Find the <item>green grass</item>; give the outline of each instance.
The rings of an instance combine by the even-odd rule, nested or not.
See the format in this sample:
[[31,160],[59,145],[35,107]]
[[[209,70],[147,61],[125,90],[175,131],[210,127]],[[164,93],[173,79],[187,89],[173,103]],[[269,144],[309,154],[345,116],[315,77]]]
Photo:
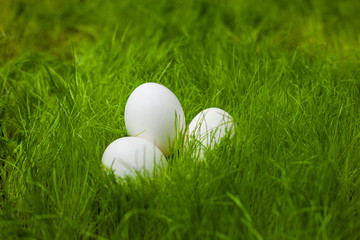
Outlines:
[[[309,1],[181,0],[101,1],[61,0],[0,0],[0,238],[7,239],[277,239],[360,239],[360,35],[359,0],[333,1],[319,0]],[[208,155],[205,162],[197,163],[188,149],[182,149],[168,159],[168,169],[162,178],[129,180],[126,184],[119,184],[113,176],[105,176],[101,167],[101,157],[107,145],[117,138],[125,136],[124,109],[128,96],[138,85],[151,81],[161,83],[174,92],[182,104],[188,124],[199,111],[209,107],[223,108],[234,117],[238,130],[232,140],[227,139]]]

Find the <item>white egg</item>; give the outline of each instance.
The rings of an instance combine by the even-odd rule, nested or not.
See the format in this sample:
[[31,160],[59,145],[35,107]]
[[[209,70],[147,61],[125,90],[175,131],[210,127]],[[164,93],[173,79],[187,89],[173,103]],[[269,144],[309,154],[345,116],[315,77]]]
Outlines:
[[125,125],[129,135],[139,137],[147,140],[151,142],[161,150],[166,157],[169,153],[175,146],[175,142],[178,137],[182,135],[185,128],[185,116],[181,104],[177,98],[169,89],[162,85],[155,83],[145,83],[136,88],[131,94],[126,104],[125,111]]
[[219,144],[226,134],[230,134],[230,137],[232,137],[235,131],[233,119],[228,113],[221,109],[217,108],[209,108],[202,111],[196,115],[189,125],[188,134],[187,133],[188,144],[194,143],[196,148],[195,151],[196,155],[201,161],[203,158],[205,150],[210,150],[214,148],[218,144]]
[[119,177],[123,178],[127,176],[134,177],[138,174],[145,176],[153,176],[153,172],[159,173],[166,168],[167,163],[165,158],[161,151],[154,145],[148,141],[140,138],[132,137],[123,137],[125,138],[120,138],[112,142],[106,149],[104,153],[102,158],[102,162],[105,168],[113,170],[115,175]]

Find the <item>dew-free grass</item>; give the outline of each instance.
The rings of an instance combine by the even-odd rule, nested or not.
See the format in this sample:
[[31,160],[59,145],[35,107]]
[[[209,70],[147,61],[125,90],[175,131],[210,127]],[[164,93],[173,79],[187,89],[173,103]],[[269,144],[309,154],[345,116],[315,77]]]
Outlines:
[[[240,0],[216,1],[205,0],[191,1],[99,1],[2,0],[0,6],[0,238],[5,239],[360,239],[359,195],[360,171],[360,89],[359,38],[360,20],[358,16],[359,2],[354,0],[338,1],[244,1]],[[128,96],[138,85],[150,81],[162,84],[174,92],[182,104],[188,124],[200,110],[211,107],[222,108],[233,116],[237,127],[234,138],[225,140],[200,163],[194,159],[192,150],[182,147],[168,159],[168,168],[161,178],[151,179],[140,178],[119,183],[112,175],[106,176],[101,167],[101,157],[107,145],[115,139],[125,136],[124,109]]]

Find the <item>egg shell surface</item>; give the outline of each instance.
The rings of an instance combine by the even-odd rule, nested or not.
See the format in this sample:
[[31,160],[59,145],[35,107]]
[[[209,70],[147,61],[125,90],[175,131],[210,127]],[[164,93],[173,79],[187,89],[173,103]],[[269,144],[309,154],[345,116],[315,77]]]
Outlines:
[[137,87],[131,94],[127,101],[125,108],[125,125],[129,135],[139,137],[147,140],[151,142],[161,150],[166,157],[168,155],[171,149],[175,148],[175,140],[178,136],[182,135],[185,129],[185,116],[181,105],[174,93],[164,86],[156,83],[146,83]]
[[127,176],[132,177],[136,177],[137,174],[144,176],[152,177],[154,172],[159,173],[166,168],[167,162],[163,154],[156,146],[149,142],[143,139],[134,137],[124,137],[116,140],[111,143],[106,149],[103,155],[102,160],[103,165],[108,169],[113,170],[115,175],[119,177],[124,178]]
[[235,129],[233,119],[230,114],[221,109],[217,108],[208,108],[198,113],[190,123],[188,130],[187,137],[190,141],[195,140],[198,147],[198,158],[201,160],[203,157],[204,151],[208,149],[213,149],[216,145],[220,143],[223,138],[226,134],[230,134],[230,138],[234,135]]

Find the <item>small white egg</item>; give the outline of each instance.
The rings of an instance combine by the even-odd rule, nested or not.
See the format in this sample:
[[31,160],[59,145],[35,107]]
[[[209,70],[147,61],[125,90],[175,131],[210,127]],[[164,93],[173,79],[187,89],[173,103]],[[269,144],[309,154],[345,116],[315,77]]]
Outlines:
[[143,139],[134,137],[123,137],[125,138],[120,138],[112,142],[106,149],[104,153],[102,158],[102,162],[105,168],[113,170],[115,175],[119,177],[124,178],[127,176],[132,177],[136,177],[137,173],[143,176],[148,176],[152,177],[154,172],[159,173],[166,168],[167,162],[163,154],[156,146],[149,142]]
[[220,143],[223,138],[226,134],[230,134],[230,138],[234,135],[235,129],[232,117],[228,113],[221,109],[217,108],[209,108],[202,111],[196,115],[189,125],[187,137],[190,141],[195,140],[196,149],[195,153],[199,160],[202,160],[204,156],[204,151],[213,149],[216,145]]
[[185,129],[185,117],[184,112],[180,103],[176,96],[167,88],[165,86],[155,83],[146,83],[137,87],[131,94],[126,104],[125,111],[125,125],[129,135],[139,137],[147,140],[151,142],[161,150],[166,157],[169,153],[175,146],[175,139],[182,135]]

